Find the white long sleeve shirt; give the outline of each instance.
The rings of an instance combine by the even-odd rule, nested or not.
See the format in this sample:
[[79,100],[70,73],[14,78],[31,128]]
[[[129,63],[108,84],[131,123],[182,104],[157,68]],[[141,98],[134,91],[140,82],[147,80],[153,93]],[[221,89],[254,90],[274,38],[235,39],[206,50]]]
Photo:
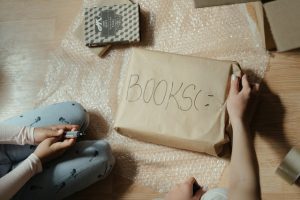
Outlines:
[[[42,171],[42,164],[40,160],[36,155],[32,153],[32,154],[23,161],[14,169],[0,179],[0,197],[4,200],[12,198],[21,188],[26,182],[36,174]],[[20,145],[29,144],[34,144],[34,127],[18,127],[7,125],[0,124],[0,144],[16,144]]]

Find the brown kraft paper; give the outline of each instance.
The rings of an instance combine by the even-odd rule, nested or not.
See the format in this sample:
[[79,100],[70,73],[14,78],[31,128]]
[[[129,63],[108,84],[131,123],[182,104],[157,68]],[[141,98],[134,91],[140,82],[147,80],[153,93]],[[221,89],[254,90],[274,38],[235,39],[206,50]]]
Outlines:
[[231,74],[240,72],[240,69],[235,62],[208,59],[139,49],[134,49],[129,64],[127,76],[123,86],[122,95],[119,105],[114,127],[120,134],[134,138],[143,141],[167,146],[182,149],[205,153],[216,156],[222,152],[224,144],[229,143],[229,138],[226,131],[229,127],[229,122],[226,111],[226,100],[229,88]]

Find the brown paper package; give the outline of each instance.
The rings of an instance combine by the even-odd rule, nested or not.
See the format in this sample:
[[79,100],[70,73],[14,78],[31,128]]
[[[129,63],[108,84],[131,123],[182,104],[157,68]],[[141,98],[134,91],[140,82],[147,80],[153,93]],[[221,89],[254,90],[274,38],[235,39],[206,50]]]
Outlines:
[[133,49],[129,64],[126,80],[123,84],[122,96],[120,100],[115,122],[114,127],[120,134],[143,141],[191,151],[202,152],[212,155],[217,156],[222,153],[224,145],[229,142],[228,131],[230,129],[226,106],[226,100],[230,84],[230,77],[232,73],[239,73],[240,69],[235,62],[227,61],[222,61],[167,53],[140,49]]

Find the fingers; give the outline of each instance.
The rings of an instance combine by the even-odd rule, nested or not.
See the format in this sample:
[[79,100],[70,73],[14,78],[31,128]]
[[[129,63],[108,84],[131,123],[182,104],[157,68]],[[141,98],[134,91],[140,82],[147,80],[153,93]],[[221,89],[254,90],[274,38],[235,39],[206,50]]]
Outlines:
[[260,88],[260,85],[257,83],[255,83],[252,88],[252,92],[253,94],[257,94]]
[[52,131],[53,130],[57,130],[62,129],[66,131],[70,131],[73,130],[71,131],[79,130],[80,126],[79,128],[79,125],[73,125],[65,124],[61,124],[63,125],[59,125],[51,126]]
[[206,191],[207,190],[199,189],[195,194],[193,197],[193,200],[196,199],[194,200],[199,200],[203,195]]
[[71,146],[75,143],[75,139],[73,138],[69,139],[65,139],[64,141],[60,142],[58,142],[56,143],[60,149],[64,149],[67,148]]
[[195,184],[193,183],[197,181],[196,180],[194,177],[190,177],[184,182],[191,185]]
[[242,92],[247,93],[247,94],[251,92],[251,88],[249,83],[248,80],[247,76],[245,73],[242,77]]
[[64,132],[63,129],[59,129],[57,130],[47,130],[46,135],[46,137],[49,137],[47,138],[52,137],[57,137],[62,136]]
[[58,138],[54,137],[50,137],[46,139],[42,142],[48,143],[47,144],[50,146],[58,141]]
[[234,74],[232,74],[231,78],[230,93],[229,91],[230,95],[235,95],[239,93],[239,77],[238,77]]
[[242,93],[243,93],[248,96],[256,95],[258,93],[260,86],[258,83],[256,83],[252,85],[251,86],[246,75],[245,74],[242,78],[242,87],[243,85]]
[[58,151],[66,149],[69,147],[70,147],[75,144],[75,139],[71,138],[73,139],[65,139],[65,140],[61,142],[57,142],[52,145],[52,147],[54,151]]
[[194,177],[191,177],[187,179],[184,183],[185,186],[189,192],[191,196],[194,196],[194,193],[196,193],[196,191],[201,190],[201,188]]
[[80,126],[78,125],[67,125],[65,128],[65,129],[70,131],[71,130],[76,131],[74,130],[79,130]]

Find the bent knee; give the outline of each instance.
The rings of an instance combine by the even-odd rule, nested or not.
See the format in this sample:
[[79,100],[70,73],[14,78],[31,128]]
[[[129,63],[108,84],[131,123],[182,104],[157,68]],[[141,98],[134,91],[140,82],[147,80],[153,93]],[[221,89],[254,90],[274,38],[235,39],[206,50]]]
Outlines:
[[112,162],[112,159],[114,162],[114,157],[112,153],[112,150],[108,142],[101,140],[94,142],[95,147],[105,159],[106,160],[109,162]]
[[[107,177],[105,176],[109,175],[113,168],[115,163],[115,159],[112,153],[111,147],[110,146],[106,141],[100,140],[98,141],[97,141],[92,145],[95,149],[96,154],[94,154],[95,157],[99,157],[93,161],[96,163],[93,163],[101,168],[98,169],[102,172],[99,172],[102,178]],[[99,176],[98,178],[100,178]]]
[[115,163],[115,159],[112,153],[112,151],[110,145],[106,141],[100,140],[94,143],[94,147],[96,148],[99,153],[99,158],[100,156],[99,162],[103,163],[104,162],[109,169],[107,169],[107,173],[109,173],[111,169],[114,165]]
[[72,115],[70,121],[71,124],[76,124],[80,126],[80,130],[83,131],[85,131],[87,128],[89,124],[89,115],[85,108],[79,103],[74,101],[69,101],[71,102],[66,102],[64,103],[68,109],[69,107],[70,109],[70,114]]

